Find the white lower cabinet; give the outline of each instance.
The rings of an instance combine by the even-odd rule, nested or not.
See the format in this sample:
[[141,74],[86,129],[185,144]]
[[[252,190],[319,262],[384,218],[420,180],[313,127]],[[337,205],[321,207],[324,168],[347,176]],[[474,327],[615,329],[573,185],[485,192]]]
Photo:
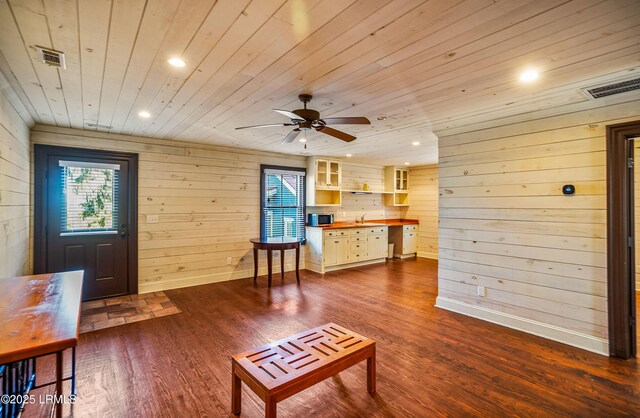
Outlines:
[[367,237],[367,253],[369,258],[386,258],[388,250],[388,238],[386,233],[382,234],[371,235]]
[[347,236],[328,236],[323,241],[323,251],[324,265],[329,266],[343,264],[349,262],[349,240]]
[[379,262],[384,261],[387,255],[388,241],[388,226],[368,226],[365,227],[323,230],[319,228],[307,227],[307,245],[305,262],[308,269],[322,273],[328,269],[331,270],[350,267],[356,263],[369,262]]

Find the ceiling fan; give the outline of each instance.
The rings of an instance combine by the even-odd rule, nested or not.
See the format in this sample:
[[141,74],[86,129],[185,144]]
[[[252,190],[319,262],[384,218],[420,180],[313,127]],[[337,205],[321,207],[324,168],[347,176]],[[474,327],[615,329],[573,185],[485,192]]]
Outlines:
[[303,131],[314,129],[319,132],[332,136],[346,142],[351,142],[357,137],[332,128],[326,125],[349,124],[370,124],[370,121],[365,117],[340,117],[320,118],[320,113],[312,109],[307,109],[307,103],[311,101],[313,95],[305,94],[301,94],[297,97],[304,103],[304,108],[291,111],[276,109],[272,110],[290,118],[291,122],[287,123],[268,124],[251,126],[237,127],[236,129],[258,128],[288,126],[296,126],[282,141],[282,143],[290,143]]

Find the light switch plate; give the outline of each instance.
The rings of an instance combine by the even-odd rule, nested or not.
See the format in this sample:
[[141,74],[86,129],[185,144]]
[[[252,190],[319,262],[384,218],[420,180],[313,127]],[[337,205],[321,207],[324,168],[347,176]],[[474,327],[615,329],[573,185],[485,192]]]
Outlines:
[[147,215],[146,218],[146,223],[149,224],[154,224],[159,222],[159,215]]
[[478,286],[477,289],[477,295],[481,297],[485,297],[486,295],[486,288],[483,286]]

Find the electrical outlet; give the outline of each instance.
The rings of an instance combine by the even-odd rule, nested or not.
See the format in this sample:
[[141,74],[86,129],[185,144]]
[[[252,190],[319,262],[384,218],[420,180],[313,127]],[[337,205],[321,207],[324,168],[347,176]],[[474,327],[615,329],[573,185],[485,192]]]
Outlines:
[[343,211],[342,214],[343,217],[346,217],[347,216],[347,212],[345,211]]
[[485,297],[486,295],[486,288],[483,286],[478,286],[477,289],[477,295],[481,297]]
[[232,263],[232,257],[228,257],[227,260],[227,265],[231,265]]
[[159,222],[159,215],[147,215],[146,218],[146,223],[149,224],[154,224]]

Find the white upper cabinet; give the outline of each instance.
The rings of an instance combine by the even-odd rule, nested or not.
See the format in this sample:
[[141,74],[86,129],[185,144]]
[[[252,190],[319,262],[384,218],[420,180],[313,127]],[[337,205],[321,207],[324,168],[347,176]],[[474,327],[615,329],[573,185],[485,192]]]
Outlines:
[[341,202],[342,176],[342,163],[338,161],[313,157],[309,157],[307,161],[307,188],[306,192],[307,196],[307,206],[340,206]]
[[389,166],[385,168],[385,206],[409,206],[409,170],[404,168]]
[[337,190],[342,188],[342,166],[341,162],[321,159],[315,159],[315,183],[316,189],[320,189]]

